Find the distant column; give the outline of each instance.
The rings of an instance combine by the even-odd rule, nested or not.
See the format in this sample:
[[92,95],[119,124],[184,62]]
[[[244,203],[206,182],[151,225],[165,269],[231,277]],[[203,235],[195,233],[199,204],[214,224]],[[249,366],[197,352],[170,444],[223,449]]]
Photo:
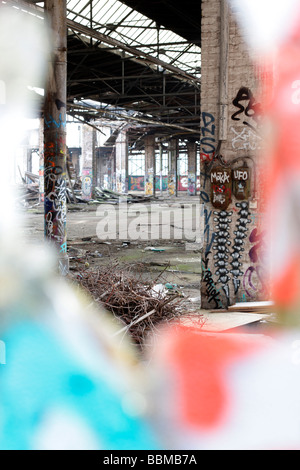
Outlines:
[[156,171],[155,164],[155,135],[148,135],[145,139],[145,187],[144,192],[145,190],[145,195],[155,195],[155,175]]
[[169,150],[168,148],[169,156],[169,160],[168,181],[168,195],[176,197],[177,195],[177,169],[178,147],[178,142],[176,139],[172,139],[169,143]]
[[128,191],[128,143],[127,132],[123,129],[119,134],[116,140],[116,191],[125,195]]
[[191,196],[195,196],[197,192],[197,157],[196,144],[192,142],[188,142],[187,146],[188,158],[188,188],[187,193]]
[[40,118],[39,131],[39,199],[40,203],[44,203],[44,122],[43,118]]
[[107,167],[108,175],[108,189],[113,190],[115,190],[115,147],[113,147],[111,151],[111,153],[108,159],[108,169]]
[[67,66],[67,38],[66,15],[66,0],[45,0],[45,12],[53,31],[52,40],[53,48],[51,66],[46,86],[44,108],[44,154],[45,228],[45,236],[56,245],[59,255],[59,267],[61,274],[66,275],[69,269],[67,250],[67,233],[66,229],[67,211],[66,188],[66,92]]
[[93,196],[93,192],[95,179],[95,162],[96,158],[95,154],[95,150],[96,130],[92,128],[86,124],[83,124],[82,129],[82,157],[83,161],[82,170],[82,198],[87,201],[91,200]]
[[162,196],[163,192],[163,147],[161,142],[159,145],[159,149],[160,167],[160,176],[159,174],[160,180],[160,193]]

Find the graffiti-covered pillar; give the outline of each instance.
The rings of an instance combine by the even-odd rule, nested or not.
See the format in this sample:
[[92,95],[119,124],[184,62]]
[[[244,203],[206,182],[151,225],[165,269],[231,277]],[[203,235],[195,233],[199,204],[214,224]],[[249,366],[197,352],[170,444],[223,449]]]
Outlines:
[[187,146],[188,160],[188,189],[187,191],[189,196],[195,196],[197,192],[197,150],[196,143],[192,142],[188,142]]
[[67,65],[67,38],[66,15],[66,0],[45,0],[45,13],[52,29],[52,41],[53,49],[45,93],[44,110],[44,196],[45,218],[45,237],[55,243],[59,253],[59,264],[60,272],[65,276],[68,272],[67,239],[66,223],[67,215],[66,192],[66,91]]
[[147,135],[145,138],[145,195],[155,195],[155,175],[156,171],[155,166],[155,135]]
[[172,196],[177,196],[177,171],[178,149],[178,140],[176,139],[172,139],[169,141],[168,156],[169,160],[168,167],[168,195],[174,197]]
[[122,194],[126,194],[128,191],[128,138],[126,130],[122,130],[119,134],[116,139],[116,146],[115,144],[116,150],[116,191]]
[[264,145],[261,126],[261,100],[263,96],[264,69],[260,70],[253,62],[245,43],[244,36],[237,23],[238,7],[233,11],[226,0],[202,0],[202,49],[200,164],[201,183],[200,188],[200,196],[203,232],[202,278],[201,287],[201,307],[205,309],[225,309],[236,303],[257,301],[270,299],[266,279],[266,268],[263,257],[266,242],[262,228],[264,217],[259,191],[263,184],[263,173],[260,168],[260,155]]
[[40,117],[39,126],[39,201],[44,204],[44,119]]
[[82,129],[82,171],[81,169],[82,177],[82,198],[87,201],[91,200],[93,196],[94,183],[95,175],[95,162],[96,158],[95,154],[96,138],[96,130],[87,124],[83,124]]

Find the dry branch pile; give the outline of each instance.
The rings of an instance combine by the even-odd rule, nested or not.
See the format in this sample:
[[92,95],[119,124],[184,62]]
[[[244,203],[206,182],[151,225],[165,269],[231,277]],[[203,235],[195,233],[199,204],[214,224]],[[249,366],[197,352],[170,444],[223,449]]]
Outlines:
[[94,299],[98,303],[114,314],[124,325],[118,333],[122,334],[128,331],[136,344],[142,347],[149,333],[154,331],[155,327],[158,323],[179,319],[182,314],[181,304],[184,298],[177,293],[167,293],[154,290],[158,280],[162,276],[163,272],[153,281],[144,282],[142,266],[136,265],[125,266],[117,263],[107,267],[102,267],[95,271],[81,271],[79,278],[79,283]]

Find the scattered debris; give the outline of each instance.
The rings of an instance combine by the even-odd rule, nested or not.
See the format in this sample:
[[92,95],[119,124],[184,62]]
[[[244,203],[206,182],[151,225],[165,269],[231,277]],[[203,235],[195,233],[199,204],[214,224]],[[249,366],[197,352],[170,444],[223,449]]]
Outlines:
[[201,301],[201,297],[199,296],[197,297],[189,298],[189,301],[193,303],[199,302]]
[[[113,265],[97,268],[97,271],[85,270],[81,271],[80,275],[77,279],[80,286],[87,290],[94,300],[103,306],[124,324],[117,332],[117,334],[128,332],[132,337],[135,343],[142,348],[149,333],[153,332],[157,323],[168,322],[175,319],[179,320],[184,313],[186,320],[186,311],[183,311],[182,305],[183,297],[165,284],[157,282],[162,274],[161,272],[153,282],[146,282],[143,278],[143,265],[122,265],[117,262]],[[201,323],[202,319],[198,312],[190,312],[191,316]]]
[[162,248],[148,247],[147,247],[143,249],[145,250],[143,251],[148,251],[159,252],[163,252],[166,250]]
[[166,286],[167,289],[172,290],[177,289],[177,284],[167,283]]
[[224,310],[216,310],[219,312],[224,312],[222,311],[231,312],[242,312],[246,313],[263,314],[267,314],[274,313],[275,307],[275,305],[273,301],[258,301],[256,302],[243,302],[237,303],[228,307],[228,309]]
[[254,302],[243,302],[237,303],[233,305],[228,308],[229,311],[238,311],[252,313],[273,313],[274,311],[275,305],[273,301],[258,301]]
[[101,203],[118,204],[122,202],[130,204],[131,203],[148,202],[154,199],[156,199],[155,196],[137,195],[133,195],[129,193],[123,194],[110,190],[97,187],[94,190],[94,199],[89,203]]
[[[158,199],[154,196],[140,195],[134,195],[129,193],[123,194],[107,189],[95,187],[93,193],[93,198],[90,200],[85,200],[82,196],[82,190],[80,177],[72,181],[68,171],[68,175],[66,187],[66,193],[67,203],[72,204],[116,204],[125,203],[129,204],[136,203],[144,203]],[[19,188],[20,190],[20,195],[17,199],[17,203],[26,208],[35,206],[40,203],[39,184],[40,176],[27,171],[26,171],[24,176],[21,175],[22,183]]]

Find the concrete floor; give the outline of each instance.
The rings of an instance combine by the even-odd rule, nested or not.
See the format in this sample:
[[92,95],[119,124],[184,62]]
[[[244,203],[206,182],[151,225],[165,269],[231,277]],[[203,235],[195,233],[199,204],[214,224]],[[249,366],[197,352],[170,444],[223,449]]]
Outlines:
[[[204,330],[223,331],[248,325],[258,324],[268,318],[268,315],[238,312],[211,312],[201,310],[200,293],[201,260],[200,215],[200,206],[198,197],[181,196],[175,199],[159,198],[152,203],[122,204],[115,205],[91,204],[69,205],[67,220],[68,250],[70,262],[70,272],[71,276],[84,266],[88,266],[88,269],[97,269],[97,266],[117,260],[129,264],[138,263],[143,266],[146,276],[153,280],[163,271],[163,275],[159,282],[174,284],[184,297],[184,304],[187,312],[197,312],[205,318]],[[31,242],[43,240],[43,206],[27,210],[23,236]]]

